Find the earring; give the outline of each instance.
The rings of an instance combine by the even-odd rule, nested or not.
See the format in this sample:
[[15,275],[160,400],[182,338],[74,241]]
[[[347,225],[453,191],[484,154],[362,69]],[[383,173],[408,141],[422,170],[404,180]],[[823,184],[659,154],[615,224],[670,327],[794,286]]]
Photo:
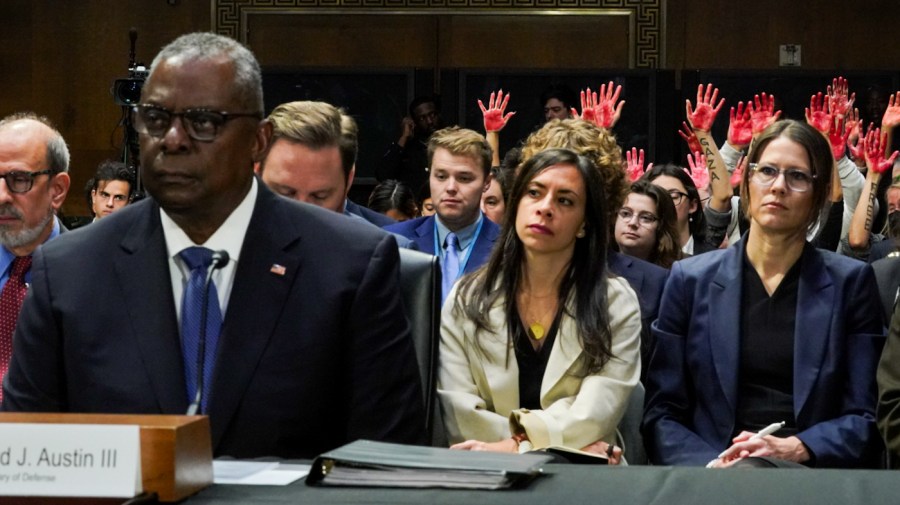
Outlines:
[[576,234],[576,238],[581,238],[585,237],[586,233],[584,229],[580,229]]

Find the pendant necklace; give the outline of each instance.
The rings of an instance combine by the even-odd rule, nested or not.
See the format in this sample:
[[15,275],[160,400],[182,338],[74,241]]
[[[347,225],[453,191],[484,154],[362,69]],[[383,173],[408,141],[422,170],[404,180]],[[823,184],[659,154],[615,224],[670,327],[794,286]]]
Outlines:
[[551,304],[550,308],[541,315],[541,317],[528,324],[528,333],[531,338],[535,340],[540,340],[546,335],[546,331],[545,327],[541,323],[541,319],[545,318],[551,313],[553,309],[555,304]]

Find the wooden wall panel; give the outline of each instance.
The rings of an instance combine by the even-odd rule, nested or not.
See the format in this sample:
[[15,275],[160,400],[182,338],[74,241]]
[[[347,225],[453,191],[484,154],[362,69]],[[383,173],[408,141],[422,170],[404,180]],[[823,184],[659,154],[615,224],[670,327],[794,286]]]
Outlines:
[[258,15],[248,16],[248,27],[247,42],[257,55],[262,65],[269,67],[299,67],[304,66],[335,67],[430,67],[435,65],[437,45],[436,35],[437,21],[435,16],[415,15],[356,14],[317,15],[309,14]]
[[[118,156],[121,132],[115,130],[121,112],[108,93],[113,80],[126,74],[129,26],[139,29],[138,60],[148,63],[159,47],[183,32],[211,29],[213,1],[207,0],[124,0],[100,0],[69,2],[54,0],[3,0],[0,10],[0,116],[28,108],[47,115],[59,125],[73,152],[73,190],[64,211],[79,214],[86,210],[79,190],[102,158]],[[627,28],[617,19],[582,16],[550,16],[534,21],[519,14],[480,14],[476,21],[462,20],[455,12],[437,17],[419,13],[407,15],[379,14],[378,23],[370,16],[302,16],[250,16],[249,42],[264,65],[291,66],[302,56],[307,65],[364,67],[441,66],[562,68],[567,67],[627,67]],[[799,42],[803,47],[803,68],[900,70],[900,51],[894,42],[900,5],[897,0],[873,0],[851,3],[841,0],[789,2],[778,0],[735,2],[731,0],[667,0],[665,5],[666,69],[718,68],[776,69],[778,44]],[[578,36],[555,36],[561,29]]]
[[802,44],[802,69],[900,69],[900,52],[894,41],[900,14],[900,3],[895,0],[873,0],[851,3],[840,0],[829,0],[793,2],[781,0],[757,0],[753,2],[736,2],[729,0],[669,0],[667,32],[668,68],[731,68],[764,69],[778,68],[778,48],[780,44]]
[[31,54],[32,46],[32,14],[30,0],[5,0],[0,12],[0,60],[0,117],[18,110],[27,109],[31,103],[32,78],[33,76]]
[[138,29],[137,60],[148,64],[160,47],[182,33],[210,29],[209,2],[179,1],[173,6],[164,1],[118,0],[94,0],[90,2],[63,2],[52,0],[14,1],[4,0],[0,21],[2,74],[0,78],[0,117],[20,109],[30,109],[47,116],[56,123],[69,145],[72,155],[71,173],[73,184],[63,209],[67,214],[78,215],[88,212],[81,190],[101,160],[120,157],[122,134],[116,127],[121,117],[121,109],[115,105],[110,91],[113,80],[127,76],[129,43],[128,30],[132,26]]
[[440,33],[441,37],[439,55],[441,67],[476,68],[517,68],[554,69],[577,68],[629,68],[629,18],[624,16],[564,15],[532,16],[516,15],[453,15],[442,18]]

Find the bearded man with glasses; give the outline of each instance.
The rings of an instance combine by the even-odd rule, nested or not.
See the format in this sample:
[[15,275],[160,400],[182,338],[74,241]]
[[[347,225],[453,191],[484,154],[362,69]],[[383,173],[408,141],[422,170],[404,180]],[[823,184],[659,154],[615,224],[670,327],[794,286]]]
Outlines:
[[65,200],[70,184],[68,172],[69,151],[63,138],[47,119],[31,113],[20,113],[0,119],[0,215],[0,302],[0,376],[5,376],[12,351],[12,336],[31,275],[32,253],[42,244],[58,236],[62,227],[55,214]]

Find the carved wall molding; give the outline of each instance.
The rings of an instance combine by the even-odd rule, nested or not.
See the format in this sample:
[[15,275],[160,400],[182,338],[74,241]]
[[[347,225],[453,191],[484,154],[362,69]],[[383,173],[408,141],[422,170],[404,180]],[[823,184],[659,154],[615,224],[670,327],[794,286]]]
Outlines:
[[502,14],[519,15],[558,15],[627,16],[629,20],[629,60],[633,68],[660,68],[665,66],[665,36],[666,0],[211,0],[212,31],[246,42],[249,15],[286,15],[306,13],[344,15],[350,14],[417,15],[492,15]]

